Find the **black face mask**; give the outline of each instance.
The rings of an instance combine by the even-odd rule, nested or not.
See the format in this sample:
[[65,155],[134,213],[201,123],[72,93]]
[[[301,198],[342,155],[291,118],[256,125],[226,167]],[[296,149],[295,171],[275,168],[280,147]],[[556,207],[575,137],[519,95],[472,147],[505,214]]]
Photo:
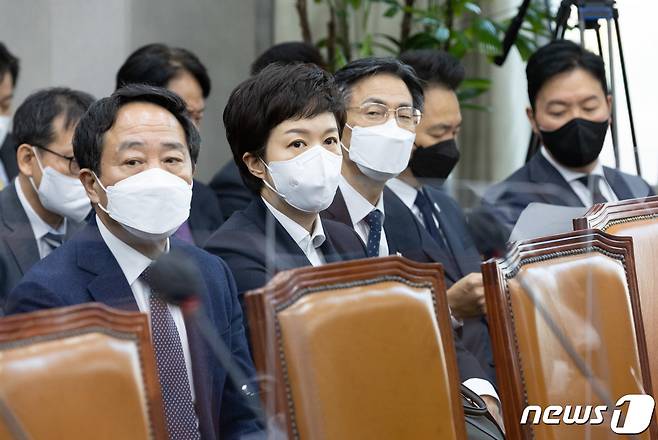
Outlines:
[[454,139],[450,139],[438,143],[428,147],[417,147],[411,156],[409,163],[411,170],[416,177],[421,178],[425,178],[446,179],[459,161],[460,153]]
[[577,118],[570,121],[558,129],[550,132],[540,131],[543,144],[555,159],[556,161],[565,166],[577,168],[587,165],[597,159],[602,149],[607,130],[609,125],[608,120],[600,122],[586,120],[586,119]]

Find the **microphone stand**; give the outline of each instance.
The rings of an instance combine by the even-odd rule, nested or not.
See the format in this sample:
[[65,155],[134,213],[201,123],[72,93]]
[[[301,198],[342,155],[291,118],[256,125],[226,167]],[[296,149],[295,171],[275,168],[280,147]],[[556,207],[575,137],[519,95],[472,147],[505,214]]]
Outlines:
[[29,440],[30,437],[27,434],[19,421],[12,410],[7,404],[4,398],[4,396],[0,395],[0,417],[5,423],[5,425],[14,440]]
[[[209,346],[214,356],[225,369],[228,377],[238,391],[244,398],[247,403],[249,408],[262,424],[266,428],[266,419],[258,401],[258,393],[253,391],[249,384],[250,382],[247,377],[233,359],[232,354],[211,322],[204,312],[201,310],[199,301],[196,297],[192,297],[177,304],[182,310],[187,325],[193,324],[198,330],[203,339]],[[165,301],[170,302],[168,298],[163,298]]]

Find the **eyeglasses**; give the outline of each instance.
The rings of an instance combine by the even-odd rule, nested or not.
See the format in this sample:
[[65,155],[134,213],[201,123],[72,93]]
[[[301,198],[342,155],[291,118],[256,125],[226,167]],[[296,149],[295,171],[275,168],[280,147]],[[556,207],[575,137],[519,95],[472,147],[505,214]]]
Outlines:
[[68,168],[70,173],[77,176],[80,170],[79,164],[77,162],[74,156],[67,156],[54,151],[48,148],[42,146],[34,145],[35,147],[48,152],[56,156],[68,161]]
[[413,131],[415,131],[415,127],[419,124],[422,114],[420,110],[412,107],[399,107],[395,109],[390,109],[385,105],[378,103],[367,103],[357,107],[351,107],[346,110],[353,110],[358,112],[361,124],[368,125],[376,125],[384,123],[389,119],[390,111],[394,111],[396,121],[399,127]]

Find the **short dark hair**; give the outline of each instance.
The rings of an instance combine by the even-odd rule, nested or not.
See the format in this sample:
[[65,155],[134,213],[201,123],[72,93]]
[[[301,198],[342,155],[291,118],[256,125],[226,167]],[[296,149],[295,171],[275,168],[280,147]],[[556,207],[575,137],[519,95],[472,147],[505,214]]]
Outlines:
[[465,71],[464,67],[459,60],[445,51],[432,49],[423,49],[421,50],[413,50],[405,52],[399,57],[402,62],[412,67],[425,88],[429,86],[436,85],[455,91],[464,79],[465,75]]
[[314,46],[310,44],[302,42],[286,42],[272,46],[260,55],[251,65],[251,75],[257,74],[267,66],[273,63],[288,64],[305,63],[314,64],[326,70],[326,65],[324,60],[318,49]]
[[0,79],[8,72],[12,77],[14,86],[16,86],[19,74],[20,68],[20,63],[18,58],[14,56],[2,42],[0,42]]
[[132,102],[145,102],[154,104],[170,112],[180,123],[184,130],[187,144],[193,164],[196,164],[200,147],[200,136],[195,126],[189,117],[185,104],[179,96],[167,89],[140,84],[133,84],[118,89],[110,96],[96,101],[83,116],[76,128],[73,140],[74,154],[80,168],[88,168],[100,176],[100,163],[103,149],[104,135],[114,124],[120,108]]
[[557,75],[580,68],[586,71],[599,81],[603,91],[606,95],[608,91],[604,62],[601,57],[568,40],[559,40],[550,43],[540,48],[529,58],[526,69],[528,95],[531,106],[534,110],[537,95],[546,82]]
[[365,78],[380,74],[391,74],[400,78],[407,86],[412,96],[413,106],[421,111],[423,107],[423,91],[422,86],[412,67],[409,66],[392,57],[369,57],[350,62],[335,73],[335,80],[343,95],[345,102],[349,102],[351,91],[351,87],[356,83]]
[[54,141],[55,135],[52,122],[59,116],[64,115],[64,127],[68,129],[74,126],[81,118],[94,101],[94,97],[87,93],[62,87],[42,89],[28,96],[17,109],[13,118],[13,127],[12,132],[17,141],[16,146],[23,144],[45,147]]
[[183,70],[187,71],[194,77],[201,87],[204,99],[209,96],[211,89],[211,81],[206,68],[196,55],[184,48],[173,48],[161,43],[154,43],[139,48],[128,57],[117,73],[116,80],[116,90],[126,85],[137,83],[166,88],[168,83]]
[[262,157],[272,129],[286,120],[309,118],[328,112],[333,113],[340,131],[345,122],[345,108],[339,92],[331,75],[316,65],[310,64],[280,65],[275,63],[268,66],[259,73],[240,84],[231,94],[223,113],[223,118],[227,138],[233,154],[234,160],[247,187],[258,194],[262,186],[262,181],[250,173],[242,158],[246,152]]

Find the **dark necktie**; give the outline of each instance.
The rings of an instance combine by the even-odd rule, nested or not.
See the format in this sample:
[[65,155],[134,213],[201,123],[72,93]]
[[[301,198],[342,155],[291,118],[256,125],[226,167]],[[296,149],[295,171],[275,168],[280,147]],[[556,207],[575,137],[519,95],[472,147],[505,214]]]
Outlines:
[[49,232],[42,237],[43,241],[50,246],[51,250],[54,250],[58,248],[63,243],[64,239],[64,234],[59,234],[51,233]]
[[577,179],[579,181],[588,188],[592,196],[593,204],[600,203],[604,203],[608,201],[601,192],[600,186],[600,182],[603,176],[590,174],[590,175],[583,176]]
[[369,231],[366,252],[367,250],[367,257],[378,257],[381,237],[382,221],[382,212],[376,209],[375,209],[366,216],[365,220],[369,227]]
[[414,203],[418,208],[425,224],[425,227],[436,243],[445,248],[447,248],[447,244],[443,235],[437,226],[434,217],[434,212],[432,203],[422,189],[417,191],[417,195]]
[[[179,333],[172,316],[165,302],[161,300],[155,292],[151,292],[149,299],[152,337],[163,400],[167,424],[169,439],[175,440],[200,439],[199,430],[188,378],[183,349]],[[150,285],[148,269],[140,276],[145,282]]]

